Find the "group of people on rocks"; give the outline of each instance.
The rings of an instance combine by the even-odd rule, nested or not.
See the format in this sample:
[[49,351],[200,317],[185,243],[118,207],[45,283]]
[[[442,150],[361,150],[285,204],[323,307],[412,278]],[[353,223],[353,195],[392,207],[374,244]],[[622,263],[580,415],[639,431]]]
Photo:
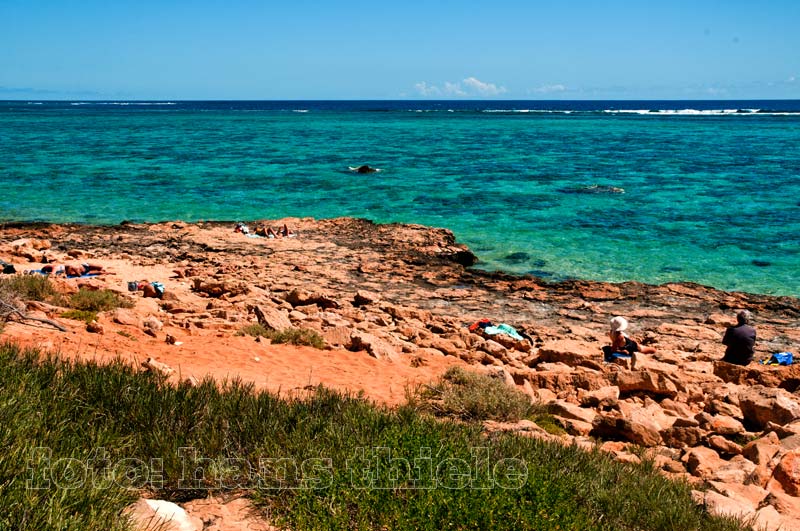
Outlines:
[[[741,310],[736,314],[737,325],[728,327],[721,342],[726,346],[726,352],[721,361],[743,366],[747,365],[754,360],[754,348],[756,340],[756,331],[752,324],[752,313],[747,310]],[[603,347],[605,361],[612,361],[616,358],[631,358],[635,353],[650,354],[655,353],[656,349],[650,346],[641,345],[625,333],[628,327],[628,322],[624,317],[618,316],[611,319],[609,336],[610,344]]]

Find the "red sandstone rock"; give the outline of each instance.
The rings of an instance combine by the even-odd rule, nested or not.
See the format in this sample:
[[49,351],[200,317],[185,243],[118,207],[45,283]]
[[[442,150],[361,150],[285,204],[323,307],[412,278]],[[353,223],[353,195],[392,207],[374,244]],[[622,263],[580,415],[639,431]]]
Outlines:
[[118,324],[140,328],[142,324],[140,316],[130,310],[122,308],[118,308],[109,313],[109,317],[113,322]]
[[780,441],[774,432],[769,432],[766,436],[748,443],[742,448],[742,454],[751,461],[757,465],[769,465],[772,459],[780,449]]
[[773,474],[773,478],[781,487],[785,493],[791,496],[800,496],[800,450],[793,450],[784,455],[776,467]]
[[692,491],[693,497],[698,505],[702,505],[709,513],[719,516],[730,516],[745,519],[753,516],[755,509],[742,504],[738,501],[713,491],[708,491],[704,492],[698,491]]
[[706,433],[698,427],[676,426],[674,425],[660,432],[664,444],[669,447],[678,449],[697,446],[702,440]]
[[364,350],[374,357],[380,359],[385,359],[394,361],[399,359],[399,353],[385,341],[371,334],[363,332],[353,332],[351,335],[351,350]]
[[760,507],[770,492],[756,485],[750,485],[734,483],[727,483],[713,480],[708,482],[709,486],[719,493],[739,503],[753,512]]
[[716,471],[724,466],[725,461],[720,458],[717,452],[712,449],[702,446],[698,446],[689,450],[681,460],[686,464],[689,471],[694,475],[699,477],[710,478]]
[[716,360],[713,365],[713,373],[724,381],[742,385],[762,385],[770,387],[779,387],[794,391],[800,388],[800,364],[795,364],[791,366],[777,366],[761,365],[753,363],[745,367]]
[[724,415],[710,415],[703,411],[694,417],[700,423],[700,427],[707,431],[722,435],[736,435],[745,433],[745,429],[741,422],[731,417]]
[[104,333],[104,329],[103,325],[95,320],[94,320],[86,325],[86,330],[91,333],[102,334]]
[[600,414],[594,419],[593,426],[592,435],[601,437],[616,438],[622,438],[631,442],[645,446],[654,446],[660,443],[662,440],[657,427],[654,423],[649,422],[645,419],[632,420],[613,414]]
[[673,382],[663,374],[658,374],[647,371],[623,371],[615,374],[610,380],[615,386],[619,387],[621,393],[646,393],[658,396],[675,397],[678,392],[677,388]]
[[769,421],[781,425],[786,424],[800,417],[800,403],[788,393],[782,389],[768,388],[762,385],[758,385],[741,392],[739,396],[739,404],[746,421],[757,427],[764,427]]
[[602,361],[602,353],[600,349],[600,345],[570,340],[558,340],[544,343],[538,352],[539,362],[561,362],[573,367],[578,366],[585,366],[597,370],[601,370],[603,366]]
[[292,328],[292,323],[286,314],[278,309],[263,305],[253,305],[253,311],[259,323],[267,329],[281,331]]
[[603,407],[613,407],[618,403],[620,391],[617,386],[606,386],[592,391],[590,391],[583,389],[579,389],[577,396],[582,406],[605,408]]
[[173,369],[166,364],[158,361],[152,358],[148,358],[140,364],[146,369],[153,372],[157,372],[168,376],[175,372]]
[[592,409],[585,409],[573,404],[571,404],[562,400],[555,400],[547,404],[549,412],[564,418],[577,420],[591,425],[597,415]]
[[752,527],[761,531],[800,531],[800,525],[797,518],[790,518],[782,516],[772,505],[767,505],[757,511],[755,519]]
[[711,435],[707,441],[709,446],[723,455],[738,455],[742,453],[742,447],[720,435]]

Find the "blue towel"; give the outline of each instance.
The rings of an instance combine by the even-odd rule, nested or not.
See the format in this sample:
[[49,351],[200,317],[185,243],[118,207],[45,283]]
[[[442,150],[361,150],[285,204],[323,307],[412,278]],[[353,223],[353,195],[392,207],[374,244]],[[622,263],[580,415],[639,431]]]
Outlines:
[[606,362],[609,362],[619,358],[626,359],[631,359],[632,355],[626,353],[620,352],[614,352],[604,357]]
[[516,340],[521,341],[524,339],[514,328],[507,324],[502,323],[495,326],[488,326],[484,328],[484,333],[490,335],[494,335],[502,333],[508,335]]

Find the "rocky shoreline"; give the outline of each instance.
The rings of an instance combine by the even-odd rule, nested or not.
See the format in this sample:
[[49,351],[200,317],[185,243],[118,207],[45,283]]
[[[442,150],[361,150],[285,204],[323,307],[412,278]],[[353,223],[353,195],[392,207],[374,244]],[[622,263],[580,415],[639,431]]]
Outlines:
[[[313,361],[314,383],[323,383],[358,363],[355,373],[340,386],[390,405],[402,401],[403,385],[429,379],[455,363],[494,373],[549,407],[569,435],[553,436],[527,420],[510,426],[487,422],[487,429],[515,430],[533,436],[592,447],[597,443],[623,460],[641,460],[641,446],[665,473],[711,487],[697,497],[713,511],[750,517],[770,529],[800,529],[800,367],[751,366],[745,369],[716,361],[722,357],[721,333],[733,322],[736,309],[747,308],[756,316],[758,360],[778,351],[797,352],[800,341],[800,303],[799,299],[721,291],[688,282],[655,286],[634,282],[615,284],[587,281],[554,282],[470,268],[476,257],[447,230],[413,225],[378,225],[365,220],[345,218],[321,220],[295,218],[268,222],[273,226],[287,223],[295,234],[290,238],[258,238],[234,232],[234,222],[168,223],[101,226],[7,223],[0,226],[0,258],[21,271],[47,263],[98,262],[112,273],[96,277],[56,280],[63,290],[104,286],[136,299],[135,308],[102,314],[93,333],[77,322],[58,319],[59,309],[37,304],[27,308],[30,315],[57,320],[69,328],[67,334],[46,327],[9,323],[2,337],[70,352],[78,345],[93,358],[127,355],[139,362],[148,358],[167,371],[179,365],[182,378],[191,374],[192,361],[207,355],[208,365],[198,365],[194,378],[206,373],[251,376],[258,371],[271,373],[264,386],[275,385],[277,368],[286,352],[262,344],[253,358],[253,339],[234,335],[244,326],[258,321],[272,329],[307,328],[319,332],[329,350],[301,349],[302,356]],[[609,319],[617,314],[631,319],[633,337],[656,348],[655,354],[613,364],[603,363],[600,347],[606,343]],[[502,334],[489,338],[470,331],[466,326],[484,318],[511,326],[532,339],[519,341]],[[166,288],[162,299],[129,294],[126,283],[135,280],[160,281]],[[283,371],[306,372],[309,367],[289,366]]]

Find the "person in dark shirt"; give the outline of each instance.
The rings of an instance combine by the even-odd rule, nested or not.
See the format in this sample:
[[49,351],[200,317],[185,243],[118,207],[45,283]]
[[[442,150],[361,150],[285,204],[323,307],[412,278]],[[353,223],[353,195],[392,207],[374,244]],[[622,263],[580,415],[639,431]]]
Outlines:
[[722,361],[744,366],[749,364],[753,360],[754,354],[754,346],[756,339],[756,332],[751,324],[752,320],[752,314],[747,310],[743,310],[737,313],[737,325],[727,328],[722,341],[727,347],[725,355],[722,359]]

